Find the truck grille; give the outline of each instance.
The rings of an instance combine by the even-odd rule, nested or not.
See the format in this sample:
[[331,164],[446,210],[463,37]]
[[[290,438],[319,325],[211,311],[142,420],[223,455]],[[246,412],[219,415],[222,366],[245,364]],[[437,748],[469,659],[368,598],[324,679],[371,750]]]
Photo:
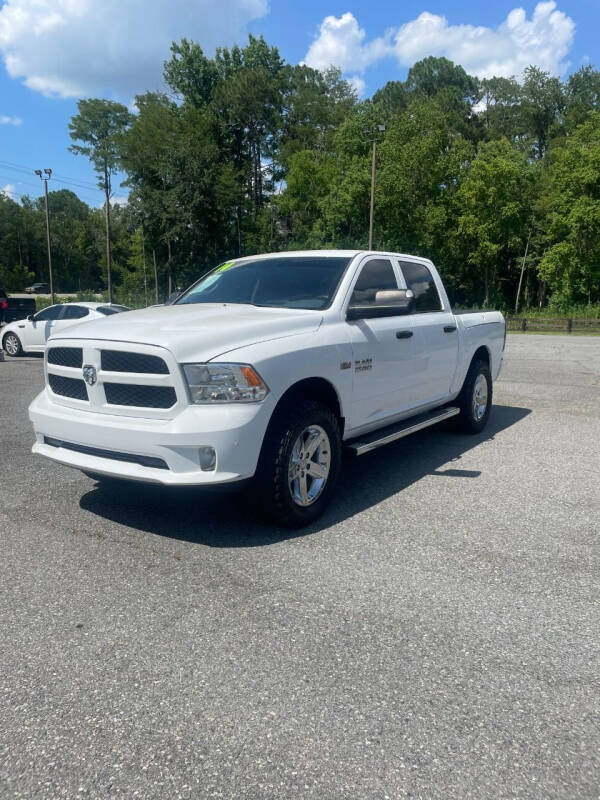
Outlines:
[[55,347],[48,350],[48,363],[60,366],[71,367],[82,367],[83,359],[83,352],[81,348],[67,347]]
[[166,409],[172,407],[176,401],[176,391],[171,387],[140,385],[109,383],[104,383],[104,388],[107,404],[116,405]]
[[48,378],[49,384],[54,394],[73,399],[88,401],[88,397],[85,382],[80,379],[75,379],[49,373]]
[[163,359],[157,356],[147,354],[121,351],[115,350],[101,350],[101,370],[116,372],[141,373],[152,374],[168,374],[169,372],[167,365]]
[[[148,419],[171,419],[188,404],[187,388],[180,368],[170,351],[162,347],[140,343],[116,342],[105,340],[81,340],[65,338],[61,341],[50,341],[46,353],[46,368],[48,391],[53,393],[54,401],[58,404],[96,413]],[[81,405],[81,400],[87,401],[85,407]]]

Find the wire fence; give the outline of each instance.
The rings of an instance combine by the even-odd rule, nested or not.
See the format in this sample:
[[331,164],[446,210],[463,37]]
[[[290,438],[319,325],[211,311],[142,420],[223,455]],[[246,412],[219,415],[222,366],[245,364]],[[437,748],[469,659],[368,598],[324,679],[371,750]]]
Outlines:
[[507,317],[506,322],[508,331],[532,332],[555,332],[578,333],[600,333],[600,319],[565,318],[527,317],[518,317]]

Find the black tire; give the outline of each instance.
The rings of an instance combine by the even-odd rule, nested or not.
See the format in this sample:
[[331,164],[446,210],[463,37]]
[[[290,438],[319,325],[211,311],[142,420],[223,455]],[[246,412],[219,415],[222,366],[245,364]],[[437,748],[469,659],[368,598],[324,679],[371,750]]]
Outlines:
[[[492,407],[493,385],[489,365],[485,362],[478,359],[472,362],[457,400],[457,404],[461,410],[458,420],[458,426],[464,433],[477,434],[484,429],[488,421]],[[480,375],[486,383],[487,387],[485,411],[481,414],[482,402],[475,403],[475,393],[478,387],[481,387]]]
[[2,341],[5,352],[11,357],[18,357],[22,355],[23,351],[20,338],[12,331],[5,334]]
[[[293,528],[306,526],[318,518],[324,511],[332,497],[340,470],[342,443],[338,419],[328,406],[317,401],[305,400],[295,406],[289,405],[279,410],[271,422],[265,438],[253,487],[252,502],[259,512],[278,524]],[[320,438],[323,443],[313,457],[304,453],[305,458],[293,464],[294,449],[302,435],[308,434],[312,427],[314,436],[320,428],[326,435],[327,440]],[[303,463],[305,468],[294,482],[297,489],[302,482],[309,493],[315,488],[315,498],[303,506],[300,496],[295,497],[289,479],[290,466],[299,471]],[[310,465],[315,463],[312,458],[325,460],[329,457],[328,473],[321,487],[317,486],[320,478],[310,477]]]

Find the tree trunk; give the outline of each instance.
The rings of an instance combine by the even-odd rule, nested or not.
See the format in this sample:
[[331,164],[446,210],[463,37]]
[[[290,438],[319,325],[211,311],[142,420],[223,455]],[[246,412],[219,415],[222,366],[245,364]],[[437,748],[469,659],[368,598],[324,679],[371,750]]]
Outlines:
[[146,261],[145,244],[144,231],[142,227],[142,253],[143,261],[144,283],[144,288],[145,306],[149,305],[148,304],[147,287],[147,268]]
[[484,289],[485,293],[484,298],[483,307],[487,309],[489,302],[489,284],[488,267],[486,263],[484,274]]
[[156,255],[155,249],[152,250],[153,258],[154,273],[155,285],[155,301],[157,305],[159,302],[158,278]]
[[167,239],[168,264],[168,292],[167,296],[171,295],[173,291],[172,284],[172,277],[171,254],[171,244],[170,239]]
[[105,210],[106,232],[106,256],[108,302],[112,304],[112,287],[111,264],[110,228],[110,204],[109,200],[110,194],[110,188],[109,177],[107,169],[105,167],[105,179],[104,183],[105,191]]
[[517,292],[515,304],[515,314],[519,313],[518,312],[519,300],[522,284],[523,276],[525,269],[526,261],[531,235],[531,230],[530,230],[527,241],[525,251],[522,262],[520,275]]

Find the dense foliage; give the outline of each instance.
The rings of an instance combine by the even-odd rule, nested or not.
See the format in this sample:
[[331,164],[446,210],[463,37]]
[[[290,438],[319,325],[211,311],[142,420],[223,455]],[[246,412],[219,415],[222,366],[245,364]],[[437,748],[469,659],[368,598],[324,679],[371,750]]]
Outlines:
[[[135,115],[109,100],[82,101],[70,127],[76,150],[92,159],[104,191],[118,166],[130,190],[128,206],[112,208],[111,242],[116,297],[127,302],[154,302],[155,260],[161,298],[222,260],[254,252],[304,248],[367,247],[372,133],[385,124],[385,132],[378,133],[374,239],[375,247],[427,255],[437,263],[456,303],[514,309],[520,274],[524,266],[520,305],[560,310],[600,302],[600,72],[586,65],[563,82],[532,66],[519,79],[478,80],[446,59],[430,57],[412,66],[405,81],[392,81],[362,102],[337,70],[322,72],[288,64],[261,38],[250,37],[245,48],[220,49],[209,59],[194,41],[174,43],[164,71],[168,93],[149,92],[137,98]],[[56,283],[61,291],[99,288],[106,283],[105,210],[89,208],[68,190],[49,195]],[[13,291],[36,279],[47,279],[42,203],[24,198],[21,205],[0,196],[0,281]],[[109,130],[110,149],[101,143]]]

